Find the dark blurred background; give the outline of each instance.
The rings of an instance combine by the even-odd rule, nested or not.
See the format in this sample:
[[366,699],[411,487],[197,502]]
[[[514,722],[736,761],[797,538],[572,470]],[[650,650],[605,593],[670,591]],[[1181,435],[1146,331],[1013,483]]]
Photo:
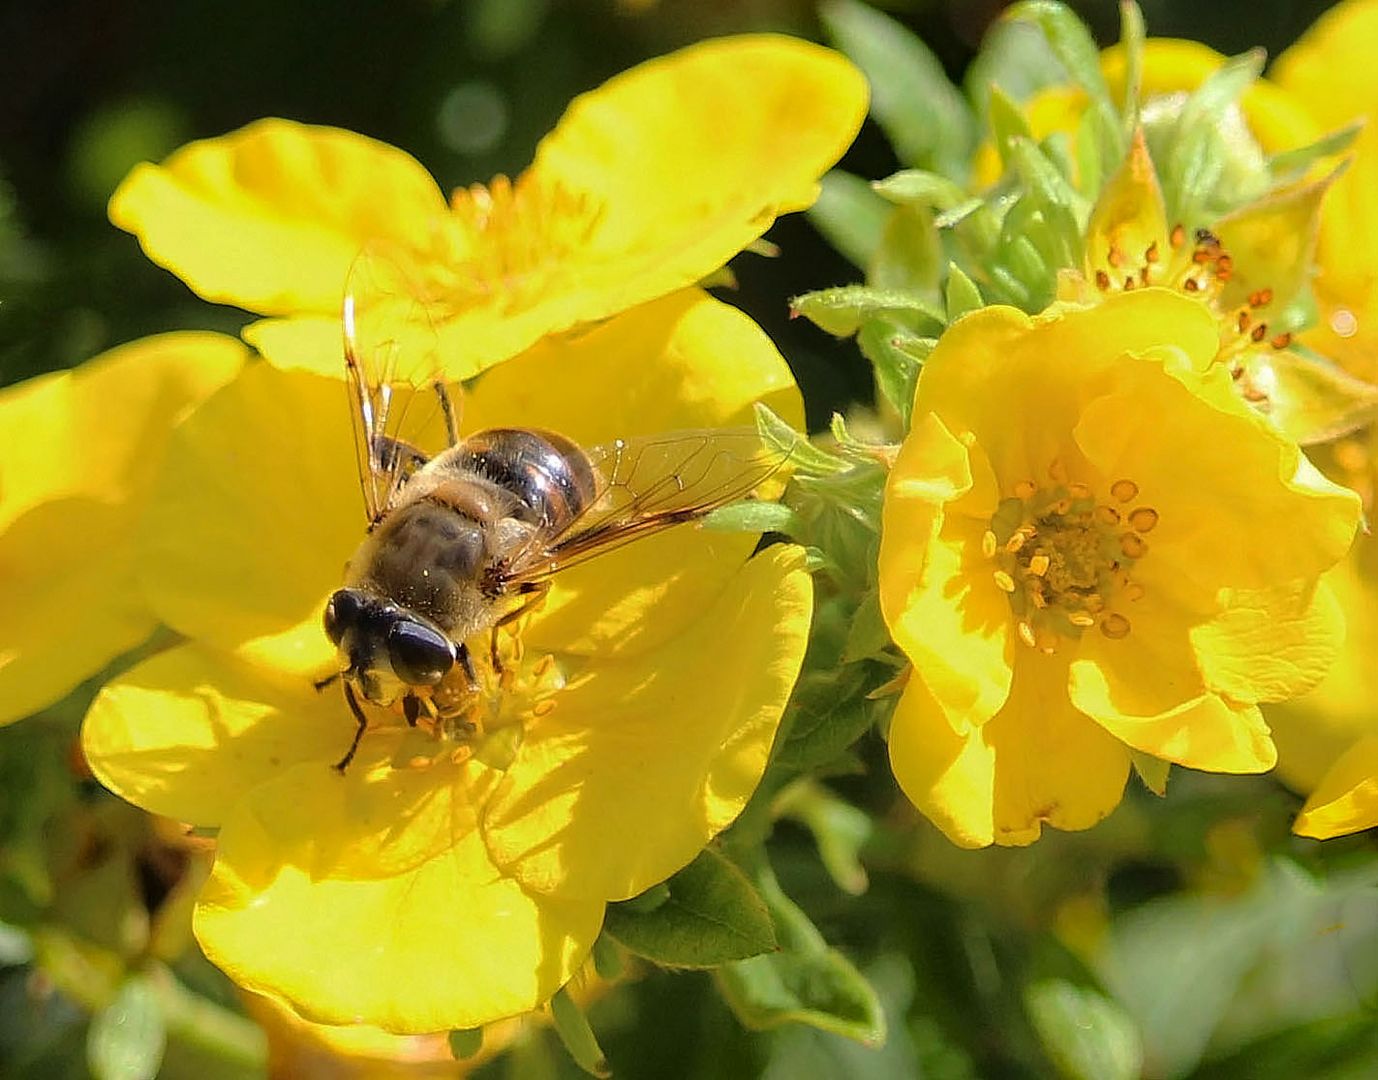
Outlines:
[[[187,326],[235,331],[245,317],[232,309],[213,310],[141,256],[135,241],[105,221],[105,200],[131,164],[160,159],[187,140],[221,134],[268,114],[349,128],[408,149],[448,187],[519,171],[572,96],[637,62],[707,36],[769,29],[821,39],[815,5],[809,0],[370,0],[345,5],[318,0],[236,0],[232,3],[140,0],[11,0],[0,11],[0,277],[0,385],[72,363],[144,334]],[[870,392],[870,376],[850,342],[834,343],[802,321],[787,321],[786,298],[809,289],[855,280],[858,274],[797,215],[778,224],[769,237],[785,251],[781,259],[742,256],[735,265],[741,286],[730,298],[765,325],[801,378],[814,424]],[[1141,0],[1151,35],[1195,37],[1228,54],[1262,43],[1273,56],[1296,38],[1333,0]],[[918,32],[957,78],[1003,4],[997,0],[890,0],[880,5]],[[868,179],[883,176],[896,166],[884,139],[868,128],[843,165]],[[1075,4],[1107,44],[1119,35],[1116,0],[1082,0]]]

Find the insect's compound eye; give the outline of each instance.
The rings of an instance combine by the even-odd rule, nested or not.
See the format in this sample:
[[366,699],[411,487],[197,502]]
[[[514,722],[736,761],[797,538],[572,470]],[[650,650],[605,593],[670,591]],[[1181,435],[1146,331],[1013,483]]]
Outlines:
[[389,630],[387,638],[388,653],[393,671],[402,682],[412,686],[432,686],[438,684],[450,670],[455,661],[454,647],[444,635],[426,625],[400,618]]
[[341,589],[332,594],[326,606],[323,619],[325,632],[333,644],[338,646],[346,630],[358,620],[361,610],[360,601],[353,591],[348,589]]

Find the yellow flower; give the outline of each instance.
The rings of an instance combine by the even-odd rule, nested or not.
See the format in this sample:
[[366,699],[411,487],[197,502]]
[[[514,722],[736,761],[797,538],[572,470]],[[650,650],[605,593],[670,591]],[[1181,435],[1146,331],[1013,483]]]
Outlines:
[[1257,704],[1302,693],[1321,678],[1341,631],[1332,600],[1315,579],[1342,556],[1357,526],[1358,499],[1315,473],[1298,450],[1240,402],[1216,356],[1216,326],[1205,307],[1168,290],[1150,288],[1111,296],[1089,309],[1060,304],[1034,320],[1010,308],[985,308],[958,321],[941,339],[918,379],[912,424],[887,485],[880,559],[881,606],[891,633],[914,665],[889,732],[892,767],[906,794],[956,842],[968,846],[1033,842],[1045,822],[1065,830],[1090,827],[1118,804],[1133,752],[1214,772],[1259,772],[1273,767],[1276,753]]
[[1277,82],[1303,103],[1321,126],[1331,130],[1360,119],[1366,122],[1355,143],[1348,169],[1338,180],[1326,203],[1318,251],[1319,272],[1315,285],[1320,311],[1319,325],[1304,338],[1315,350],[1344,364],[1352,373],[1371,382],[1378,382],[1378,275],[1373,254],[1378,248],[1378,106],[1378,86],[1373,77],[1374,54],[1378,47],[1378,4],[1370,0],[1350,0],[1331,9],[1297,43],[1280,57],[1273,72]]
[[[143,569],[158,614],[191,641],[145,662],[103,690],[86,720],[83,743],[95,774],[114,791],[150,810],[220,830],[216,865],[196,911],[195,930],[208,955],[238,982],[320,1023],[368,1023],[399,1034],[472,1027],[539,1006],[579,968],[599,931],[606,902],[632,897],[685,865],[738,814],[759,779],[805,649],[812,595],[799,548],[776,545],[749,559],[754,538],[681,527],[566,572],[547,606],[530,619],[474,753],[380,713],[345,776],[330,768],[348,746],[355,724],[336,691],[316,692],[310,682],[334,666],[319,618],[364,524],[339,380],[255,365],[182,425],[149,515]],[[485,375],[463,404],[466,429],[508,424],[554,428],[584,444],[664,430],[749,424],[757,398],[799,421],[802,407],[786,366],[754,322],[694,289],[633,309],[571,342],[545,342]]]
[[434,318],[452,378],[464,378],[518,353],[547,334],[601,319],[698,281],[765,232],[777,215],[809,207],[817,195],[817,180],[853,140],[866,111],[866,85],[860,73],[838,54],[794,38],[762,35],[715,39],[641,65],[574,101],[520,177],[455,191],[448,205],[433,179],[406,153],[348,132],[267,119],[227,136],[188,145],[161,165],[139,165],[110,200],[111,221],[137,235],[147,254],[208,299],[275,316],[246,330],[248,339],[275,363],[338,374],[340,298],[351,263],[364,246],[380,247],[405,268]]
[[[1378,542],[1369,534],[1360,534],[1347,558],[1323,578],[1334,592],[1345,615],[1346,637],[1338,659],[1322,683],[1309,694],[1267,710],[1279,751],[1278,774],[1289,786],[1310,796],[1294,827],[1300,834],[1322,838],[1378,826],[1378,707],[1375,703],[1374,655],[1378,655]],[[1371,515],[1378,474],[1374,454],[1378,449],[1378,432],[1371,428],[1363,437],[1340,442],[1327,456],[1326,469],[1359,491]]]
[[234,376],[248,351],[236,340],[209,333],[176,333],[141,340],[110,351],[72,371],[41,376],[0,391],[0,593],[0,724],[24,717],[56,701],[119,654],[146,639],[158,623],[143,601],[134,570],[133,535],[173,424],[185,412]]

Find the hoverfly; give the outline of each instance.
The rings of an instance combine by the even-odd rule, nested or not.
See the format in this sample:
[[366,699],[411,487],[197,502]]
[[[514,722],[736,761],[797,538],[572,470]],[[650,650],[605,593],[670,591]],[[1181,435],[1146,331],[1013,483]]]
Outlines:
[[[323,625],[339,656],[341,677],[344,695],[357,724],[353,742],[335,767],[342,772],[353,759],[368,723],[361,701],[400,708],[407,720],[458,718],[481,691],[469,643],[485,634],[493,670],[501,672],[497,632],[539,605],[556,574],[623,545],[697,519],[750,493],[784,464],[793,449],[768,446],[755,430],[696,430],[622,439],[585,448],[556,432],[515,427],[489,429],[464,436],[441,368],[429,317],[414,291],[385,259],[367,252],[358,258],[348,280],[342,313],[345,367],[366,518],[366,535],[345,569],[345,584],[327,600]],[[416,434],[439,408],[446,446],[431,456]]]

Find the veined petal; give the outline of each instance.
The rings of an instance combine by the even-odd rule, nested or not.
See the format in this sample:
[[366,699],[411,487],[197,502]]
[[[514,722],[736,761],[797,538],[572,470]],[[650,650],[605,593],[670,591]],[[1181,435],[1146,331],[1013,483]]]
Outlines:
[[190,644],[153,656],[105,686],[92,704],[83,725],[82,745],[91,769],[104,786],[148,811],[202,826],[219,826],[248,789],[271,779],[298,762],[315,762],[322,771],[345,752],[354,730],[336,691],[316,692],[307,681],[259,669],[224,654]]
[[1336,761],[1310,796],[1294,824],[1294,831],[1300,835],[1323,839],[1378,826],[1378,735],[1370,735],[1357,741]]
[[284,1002],[309,1020],[337,1024],[367,1023],[399,1034],[470,1028],[539,1006],[567,981],[587,955],[601,926],[604,903],[533,895],[494,866],[476,829],[457,830],[451,845],[425,861],[394,872],[345,877],[319,869],[318,828],[341,830],[346,824],[313,817],[313,808],[336,806],[342,778],[326,767],[300,766],[281,779],[252,789],[221,830],[215,867],[198,903],[193,927],[207,956],[242,986]]
[[[625,437],[684,430],[755,427],[753,402],[762,401],[798,427],[803,423],[803,403],[787,366],[761,328],[740,312],[694,288],[633,309],[579,336],[548,340],[486,374],[466,398],[463,421],[466,431],[506,425],[552,429],[587,447]],[[755,537],[709,532],[688,524],[612,552],[560,575],[527,633],[528,647],[577,654],[630,655],[659,647],[702,613],[705,597],[715,595],[738,570],[755,545]]]
[[351,132],[267,118],[223,137],[191,143],[160,165],[138,165],[113,194],[108,212],[113,223],[135,234],[149,258],[175,273],[204,298],[270,314],[312,312],[334,316],[338,312],[349,267],[365,245],[379,242],[421,260],[451,256],[455,240],[444,196],[424,168],[404,152]]
[[291,671],[318,674],[331,663],[333,649],[319,626],[324,600],[341,582],[342,568],[363,535],[365,521],[358,484],[345,395],[341,382],[301,373],[284,373],[257,363],[209,401],[175,432],[167,466],[149,506],[144,525],[141,575],[152,605],[165,622],[192,638],[229,650],[240,648]]
[[1038,838],[1045,823],[1066,830],[1087,829],[1108,815],[1120,801],[1129,768],[1129,754],[1120,743],[1072,707],[1066,695],[1066,662],[1030,653],[1019,657],[1010,696],[1004,709],[984,725],[962,734],[954,732],[925,688],[912,679],[902,695],[889,730],[892,769],[905,793],[953,842],[965,847],[1029,844]]
[[169,432],[196,404],[237,373],[247,351],[233,338],[203,333],[177,333],[144,339],[108,352],[70,372],[40,377],[0,391],[0,428],[6,433],[0,448],[0,585],[5,597],[4,618],[0,622],[0,724],[25,716],[55,701],[118,655],[143,641],[157,625],[134,574],[136,526],[167,446]]
[[[920,417],[901,448],[887,483],[879,561],[881,607],[894,639],[915,664],[915,678],[923,681],[957,733],[986,721],[1004,704],[1010,689],[1013,650],[1009,598],[996,585],[982,552],[982,541],[996,504],[994,479],[987,464],[951,435],[938,417],[929,412]],[[972,517],[948,515],[978,486],[982,497],[971,507]]]
[[682,867],[738,815],[762,776],[776,730],[802,661],[812,611],[812,589],[798,548],[777,545],[754,557],[706,608],[701,619],[657,651],[621,661],[597,658],[560,693],[556,710],[532,720],[518,754],[487,806],[481,824],[495,862],[531,889],[560,896],[616,900],[633,896]]

